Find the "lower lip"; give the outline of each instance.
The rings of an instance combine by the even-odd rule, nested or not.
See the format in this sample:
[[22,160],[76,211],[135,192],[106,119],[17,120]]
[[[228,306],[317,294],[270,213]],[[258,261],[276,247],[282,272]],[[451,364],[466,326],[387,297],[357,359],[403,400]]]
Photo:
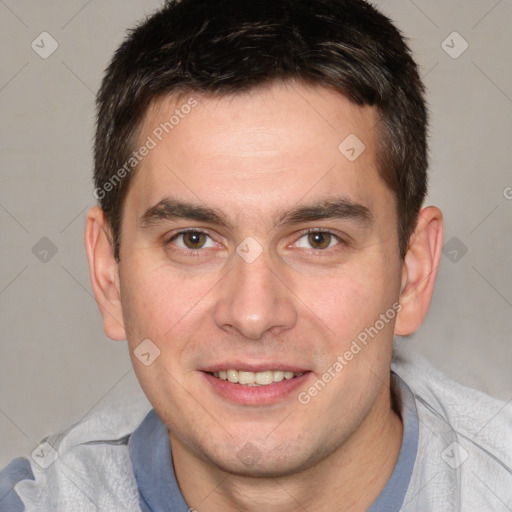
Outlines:
[[202,372],[208,383],[218,395],[232,402],[248,405],[264,405],[277,403],[289,397],[301,387],[309,377],[312,372],[306,372],[299,376],[292,379],[286,379],[282,381],[262,386],[252,386],[236,384],[213,376],[205,372]]

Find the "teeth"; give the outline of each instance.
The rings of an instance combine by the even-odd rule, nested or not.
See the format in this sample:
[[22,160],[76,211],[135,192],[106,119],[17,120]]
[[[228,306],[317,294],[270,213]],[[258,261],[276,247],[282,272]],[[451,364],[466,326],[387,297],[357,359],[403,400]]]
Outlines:
[[259,372],[255,374],[255,380],[256,384],[262,385],[266,385],[270,384],[274,382],[274,375],[272,371],[265,371],[263,372]]
[[274,371],[273,374],[273,378],[274,382],[279,382],[283,380],[284,378],[284,372],[282,371]]
[[238,380],[239,384],[254,384],[255,382],[255,374],[252,372],[239,371],[238,374]]
[[302,373],[296,373],[289,371],[279,371],[281,370],[274,371],[270,370],[259,372],[254,372],[240,371],[232,369],[227,370],[222,370],[218,372],[214,372],[214,376],[223,380],[227,380],[232,383],[238,383],[242,385],[255,386],[263,386],[282,381],[291,379],[302,375]]

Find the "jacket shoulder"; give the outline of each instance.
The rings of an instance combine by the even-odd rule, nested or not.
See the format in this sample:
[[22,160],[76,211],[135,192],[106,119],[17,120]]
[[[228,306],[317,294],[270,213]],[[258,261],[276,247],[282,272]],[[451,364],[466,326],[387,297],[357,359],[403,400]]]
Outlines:
[[131,463],[128,444],[130,436],[152,408],[136,382],[114,391],[83,418],[62,432],[47,437],[35,448],[30,457],[14,459],[0,474],[0,512],[37,511],[66,511],[73,510],[90,511],[104,510],[130,512],[140,512],[138,490]]

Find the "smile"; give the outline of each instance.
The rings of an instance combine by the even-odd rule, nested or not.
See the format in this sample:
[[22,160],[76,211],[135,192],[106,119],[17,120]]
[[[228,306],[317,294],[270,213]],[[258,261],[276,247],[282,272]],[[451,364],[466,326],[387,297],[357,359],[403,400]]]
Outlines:
[[267,370],[258,372],[254,372],[231,369],[210,373],[212,375],[222,380],[226,380],[232,383],[249,386],[264,386],[280,382],[284,380],[290,380],[297,377],[300,377],[304,373],[298,372],[275,370]]

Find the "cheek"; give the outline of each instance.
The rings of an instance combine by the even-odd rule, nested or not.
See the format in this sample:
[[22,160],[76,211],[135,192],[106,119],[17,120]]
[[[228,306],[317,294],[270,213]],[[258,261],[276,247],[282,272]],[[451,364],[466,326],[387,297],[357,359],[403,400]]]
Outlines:
[[165,275],[155,269],[148,268],[147,262],[134,258],[124,258],[121,273],[121,298],[124,320],[129,332],[128,341],[136,342],[136,338],[148,338],[155,341],[161,339],[162,333],[166,326],[170,329],[176,307],[178,295],[175,290],[171,293],[171,284]]
[[[150,266],[148,261],[134,258],[130,261],[125,260],[124,271],[121,275],[121,296],[124,320],[132,337],[152,339],[158,345],[163,344],[170,338],[185,338],[184,332],[193,317],[200,313],[208,304],[208,292],[216,282],[216,276],[206,275],[192,276],[180,273],[165,265],[156,265]],[[175,335],[180,332],[180,336]]]
[[338,339],[346,340],[351,339],[366,327],[373,325],[378,318],[390,308],[396,299],[396,279],[390,278],[388,273],[382,265],[361,264],[348,266],[346,271],[339,272],[335,275],[326,276],[302,287],[301,296],[307,298],[307,303],[318,317],[331,330],[331,334]]

